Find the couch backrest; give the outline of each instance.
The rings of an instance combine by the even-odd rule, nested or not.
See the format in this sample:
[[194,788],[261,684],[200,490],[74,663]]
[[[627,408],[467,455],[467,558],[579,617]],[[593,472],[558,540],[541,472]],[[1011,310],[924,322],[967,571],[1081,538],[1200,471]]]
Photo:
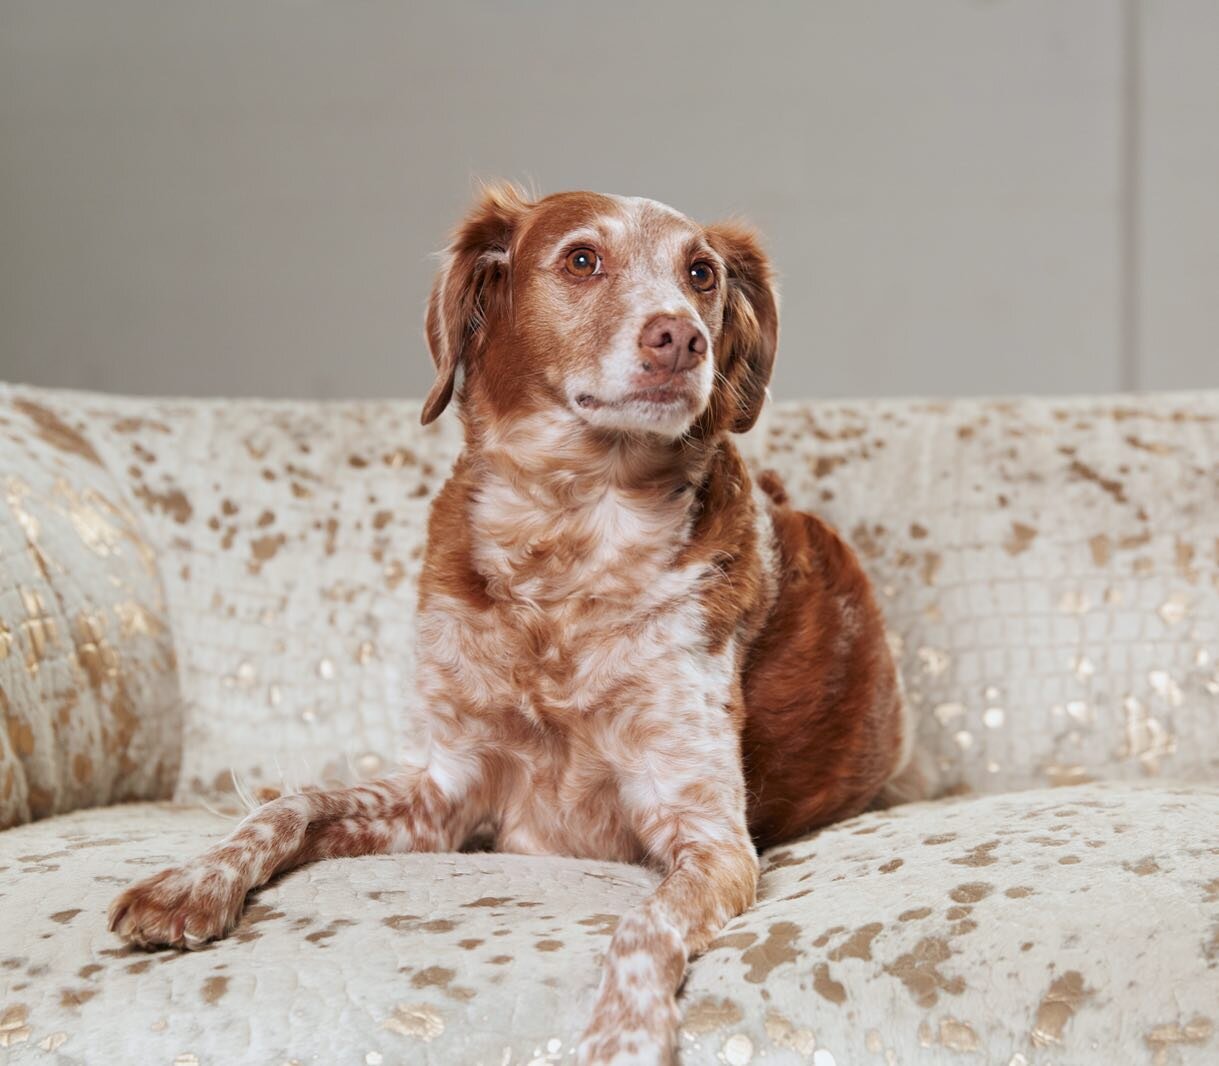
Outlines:
[[862,556],[880,591],[909,698],[920,717],[919,745],[934,761],[942,790],[986,792],[1108,778],[1139,778],[1152,775],[1214,779],[1219,759],[1219,393],[996,401],[830,403],[777,410],[768,437],[771,463],[788,475],[792,497],[840,525]]
[[[774,405],[748,443],[747,452],[785,477],[794,501],[840,525],[876,582],[919,727],[919,743],[938,771],[941,790],[993,791],[1101,777],[1214,777],[1219,750],[1219,393],[1064,400],[835,402]],[[35,401],[91,443],[155,546],[177,645],[185,738],[179,795],[228,790],[233,768],[255,785],[376,773],[416,736],[411,689],[414,602],[429,500],[443,482],[461,441],[454,416],[421,429],[415,402],[293,403],[133,400],[19,389],[9,397]]]

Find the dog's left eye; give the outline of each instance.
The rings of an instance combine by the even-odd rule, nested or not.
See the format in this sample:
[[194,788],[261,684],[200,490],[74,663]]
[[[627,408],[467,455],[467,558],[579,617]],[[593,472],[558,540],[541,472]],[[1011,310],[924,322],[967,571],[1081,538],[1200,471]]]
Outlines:
[[592,248],[582,247],[569,252],[565,260],[565,266],[568,272],[578,277],[591,277],[599,272],[601,265],[601,259]]
[[716,288],[716,277],[715,272],[711,264],[705,261],[697,261],[689,267],[689,277],[692,285],[697,291],[708,292]]

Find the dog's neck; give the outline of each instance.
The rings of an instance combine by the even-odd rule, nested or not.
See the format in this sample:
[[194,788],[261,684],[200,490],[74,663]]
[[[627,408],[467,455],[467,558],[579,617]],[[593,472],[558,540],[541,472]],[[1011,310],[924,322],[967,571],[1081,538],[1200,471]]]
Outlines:
[[494,596],[527,600],[535,604],[590,598],[635,600],[678,554],[687,540],[715,442],[607,434],[584,424],[576,416],[561,412],[527,415],[468,437],[466,457],[473,484],[470,525],[474,563]]

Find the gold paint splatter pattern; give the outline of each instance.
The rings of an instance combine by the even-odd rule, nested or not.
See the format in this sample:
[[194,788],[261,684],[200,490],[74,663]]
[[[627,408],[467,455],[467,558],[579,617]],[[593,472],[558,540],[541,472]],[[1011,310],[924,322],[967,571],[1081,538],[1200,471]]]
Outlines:
[[1030,1035],[1034,1045],[1041,1047],[1062,1045],[1065,1027],[1080,1007],[1094,993],[1085,987],[1084,979],[1080,972],[1071,970],[1052,981],[1037,1009],[1034,1025]]
[[382,1028],[394,1033],[428,1043],[440,1036],[445,1031],[445,1023],[438,1011],[430,1005],[402,1003],[395,1007],[392,1013],[382,1024]]
[[0,829],[81,806],[170,796],[176,781],[182,730],[174,643],[166,623],[167,600],[153,551],[134,512],[122,502],[125,490],[110,477],[97,442],[102,439],[83,412],[62,412],[53,402],[17,398],[10,405],[32,427],[17,444],[12,434],[0,434],[0,468],[9,471],[0,480],[0,519],[24,541],[22,554],[8,554],[0,622],[0,719],[10,743],[0,746]]
[[[1065,899],[1063,886],[1112,879],[1147,897],[1179,970],[1178,992],[1219,998],[1207,953],[1217,915],[1208,891],[1215,805],[1205,788],[1173,799],[1156,777],[1213,780],[1219,618],[1218,415],[1213,397],[1126,400],[775,405],[762,428],[761,458],[788,480],[789,492],[856,537],[883,600],[919,733],[949,805],[898,810],[825,831],[767,867],[762,902],[689,971],[688,1001],[731,999],[744,1015],[706,1035],[713,1054],[739,1033],[756,1061],[786,1049],[766,1025],[772,1011],[811,1038],[810,1004],[826,1047],[908,1059],[920,1032],[938,1053],[976,1038],[975,1060],[999,1059],[979,1006],[982,990],[1015,1004],[1033,987],[1051,1003],[1041,1031],[1050,1034],[1072,992],[1046,988],[1071,971],[1067,936],[1087,944],[1102,920],[1123,958],[1149,938],[1138,914],[1113,911],[1099,893]],[[453,420],[418,430],[410,405],[173,404],[27,392],[51,417],[32,417],[1,396],[3,466],[22,484],[0,499],[0,516],[18,536],[17,577],[0,611],[0,687],[7,699],[0,763],[0,809],[17,821],[87,803],[148,768],[142,794],[169,794],[186,734],[180,797],[204,796],[231,767],[258,789],[281,784],[263,743],[268,732],[318,778],[387,764],[410,725],[399,705],[410,670],[411,612],[427,507],[460,443]],[[299,909],[243,925],[228,951],[300,942],[315,930],[334,934],[310,945],[312,965],[334,967],[338,946],[374,927],[363,944],[405,953],[371,1024],[425,1007],[452,1021],[430,1040],[440,1062],[466,1007],[443,990],[474,986],[479,1010],[497,1007],[496,990],[596,952],[622,899],[589,895],[594,878],[553,871],[584,926],[554,904],[525,940],[489,924],[495,909],[463,911],[460,901],[522,891],[489,856],[412,857],[434,886],[455,874],[461,896],[411,897],[400,878],[375,882],[385,902],[362,896],[355,927],[334,928],[317,913],[351,897],[316,870],[272,889]],[[56,829],[59,819],[25,827],[5,878],[49,886],[27,923],[54,936],[21,949],[14,985],[33,967],[56,965],[49,945],[82,929],[120,873],[195,848],[135,807]],[[202,991],[218,956],[109,958],[99,974],[58,973],[51,1002],[0,1003],[0,1037],[39,1046],[59,1033],[79,1042],[79,1019],[60,1011],[59,988],[140,992],[175,984]],[[1079,963],[1088,993],[1049,1051],[1069,1059],[1101,1003],[1124,1003],[1131,1038],[1165,1061],[1213,1042],[1209,1008],[1155,1004]],[[882,988],[902,1021],[866,1039],[852,1010]],[[17,751],[63,751],[59,779],[29,777]],[[358,1047],[392,1059],[410,1037],[390,1026]],[[917,454],[947,478],[915,479],[889,456]],[[642,887],[651,874],[601,871],[621,896]],[[142,1035],[167,1032],[168,1003],[153,997]],[[827,957],[874,923],[884,927],[859,954]],[[247,569],[265,536],[284,537],[256,574]],[[549,1053],[544,1037],[512,1048],[513,1063]],[[1077,815],[1059,816],[1066,794],[1001,792],[1064,784]],[[843,926],[819,948],[810,939],[830,911]],[[955,886],[994,885],[982,900],[948,900]],[[458,975],[414,990],[412,978],[436,966]],[[119,842],[76,852],[65,831]],[[208,1061],[202,1042],[161,1048]],[[71,1009],[102,1014],[106,991]],[[1036,1022],[1025,1012],[1019,1037],[1027,1052]],[[566,993],[538,982],[539,1003]],[[533,949],[547,938],[564,943],[553,953]],[[1185,883],[1189,907],[1170,906]],[[62,926],[50,916],[84,908]],[[496,986],[466,974],[504,975]],[[1063,840],[1056,853],[1033,836]],[[1064,851],[1086,862],[1059,867]],[[876,874],[901,856],[900,873]],[[949,904],[973,914],[948,919]]]
[[[1219,524],[1214,507],[1219,432],[1211,398],[1150,397],[1128,405],[1100,400],[922,403],[916,401],[771,405],[748,453],[786,478],[791,496],[849,532],[883,594],[912,705],[942,791],[989,792],[1110,777],[1205,776],[1209,764],[1198,736],[1219,695],[1217,666],[1195,661],[1219,614]],[[105,564],[134,552],[173,586],[182,699],[197,710],[186,755],[184,793],[231,766],[259,786],[275,773],[257,757],[259,715],[274,707],[286,747],[316,767],[334,762],[346,743],[388,755],[397,745],[400,707],[396,648],[410,648],[410,598],[420,563],[427,506],[458,450],[461,430],[454,419],[416,428],[411,404],[204,404],[125,400],[23,389],[6,396],[8,468],[30,483],[32,448],[54,473],[38,491],[69,515],[79,544]],[[322,705],[302,682],[308,663],[335,662],[335,692],[361,690],[355,711]],[[214,683],[226,648],[231,658],[256,657],[263,684],[245,693],[218,692]],[[143,555],[124,531],[123,499],[131,500],[146,532]],[[912,481],[898,457],[914,454],[947,477]],[[47,520],[26,498],[23,507],[41,526],[36,550],[53,566]],[[1047,706],[1061,706],[1064,723],[1046,720]],[[1052,653],[1065,645],[1077,649],[1070,662]],[[10,617],[11,644],[22,638]],[[1160,488],[1174,486],[1171,506]]]
[[743,1012],[736,1002],[726,997],[705,997],[686,1006],[681,1026],[683,1032],[693,1037],[717,1031],[739,1024],[744,1018]]
[[[1015,1045],[1032,1061],[1126,1061],[1104,1038],[1103,1019],[1115,1008],[1128,1020],[1118,1037],[1167,1056],[1205,1048],[1202,1002],[1219,980],[1205,952],[1219,909],[1208,844],[1219,821],[1219,794],[1147,783],[1136,787],[1100,784],[894,809],[853,819],[768,856],[779,861],[758,904],[690,967],[683,999],[683,1055],[714,1062],[733,1037],[748,1038],[753,1063],[797,1061],[912,1061],[919,1039],[943,1059],[1007,1062]],[[619,910],[646,892],[656,876],[645,870],[541,857],[437,854],[309,866],[275,884],[249,906],[234,938],[213,950],[180,956],[136,953],[99,941],[86,967],[75,952],[67,969],[55,942],[94,930],[97,916],[123,875],[222,834],[230,823],[201,809],[139,804],[52,819],[16,830],[10,854],[21,858],[0,880],[21,927],[54,933],[9,957],[0,947],[0,974],[16,983],[41,966],[50,1001],[25,997],[26,1015],[4,1021],[31,1048],[55,1032],[79,1042],[86,1020],[96,1040],[133,1029],[144,1042],[159,1032],[161,1061],[189,1052],[203,1062],[239,1059],[222,1025],[197,1038],[154,1027],[186,1002],[204,1018],[222,1019],[239,1004],[283,1039],[300,1024],[292,968],[309,966],[309,987],[347,988],[352,966],[385,974],[376,990],[360,992],[361,1030],[343,993],[310,1008],[319,1025],[339,1034],[355,1062],[374,1050],[388,1063],[425,1053],[437,1061],[500,1062],[506,1045],[517,1062],[547,1061],[555,1017],[595,982],[597,957]],[[1130,909],[1120,892],[1080,897],[1078,883],[1061,881],[1056,856],[1101,838],[1106,845],[1086,853],[1091,883],[1136,884],[1142,907]],[[1172,963],[1180,1010],[1158,997],[1163,973],[1135,965],[1152,937]],[[1072,971],[1063,961],[1099,943],[1119,967]],[[468,1014],[510,1019],[496,1048],[481,1043]],[[977,872],[951,861],[995,839],[994,863]],[[893,852],[908,857],[900,876],[875,873]],[[885,1017],[861,1025],[859,1012],[878,1001],[888,1004]],[[1155,855],[1161,869],[1138,876],[1128,869]],[[756,964],[771,969],[757,983],[744,978]],[[533,945],[552,938],[564,946],[541,953]],[[812,896],[792,899],[799,884],[816,886]],[[836,927],[817,921],[826,912],[843,918]],[[815,863],[785,862],[811,851]],[[967,931],[957,908],[977,923]]]

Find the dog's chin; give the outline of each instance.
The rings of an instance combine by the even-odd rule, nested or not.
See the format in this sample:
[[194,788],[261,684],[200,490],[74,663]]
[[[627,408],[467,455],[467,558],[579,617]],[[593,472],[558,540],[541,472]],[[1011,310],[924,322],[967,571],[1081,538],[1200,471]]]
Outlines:
[[626,433],[649,433],[671,439],[679,438],[687,432],[707,404],[693,389],[662,387],[634,392],[615,399],[604,399],[590,392],[577,393],[570,401],[571,409],[586,423],[600,429]]

